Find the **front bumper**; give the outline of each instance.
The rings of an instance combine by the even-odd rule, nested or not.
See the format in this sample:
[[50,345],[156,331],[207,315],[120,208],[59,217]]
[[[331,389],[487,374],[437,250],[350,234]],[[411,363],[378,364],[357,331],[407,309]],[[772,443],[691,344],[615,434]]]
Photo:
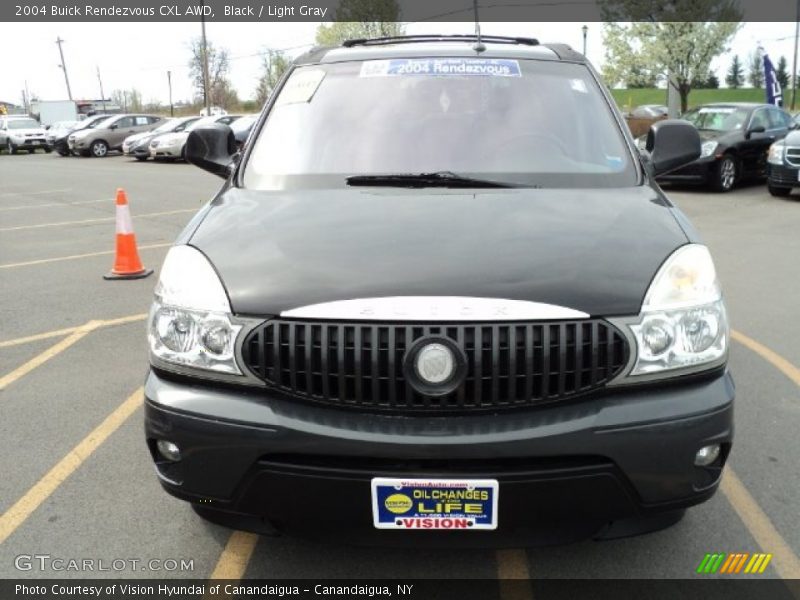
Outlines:
[[151,145],[149,147],[149,155],[153,158],[178,158],[182,156],[183,144],[177,144],[175,145],[167,145],[169,146],[159,145],[155,146]]
[[[678,384],[615,390],[599,398],[517,413],[451,417],[406,417],[363,414],[309,406],[265,396],[263,392],[209,386],[198,382],[175,381],[151,371],[145,387],[146,437],[162,485],[169,493],[202,507],[250,516],[278,530],[313,536],[336,535],[338,539],[359,543],[395,545],[442,542],[484,546],[542,544],[608,535],[632,521],[670,515],[708,499],[715,491],[732,442],[734,385],[728,371]],[[500,486],[499,523],[497,531],[451,532],[390,531],[373,529],[370,500],[370,480],[375,476],[497,478]],[[707,469],[693,465],[696,450],[713,442],[723,446],[719,461]],[[179,462],[167,462],[155,450],[159,438],[177,443],[183,456]],[[240,527],[254,528],[252,519]]]
[[800,187],[800,168],[786,165],[774,165],[767,162],[767,178],[770,185],[777,187]]
[[46,137],[32,137],[30,138],[11,138],[11,142],[17,149],[26,149],[47,148]]

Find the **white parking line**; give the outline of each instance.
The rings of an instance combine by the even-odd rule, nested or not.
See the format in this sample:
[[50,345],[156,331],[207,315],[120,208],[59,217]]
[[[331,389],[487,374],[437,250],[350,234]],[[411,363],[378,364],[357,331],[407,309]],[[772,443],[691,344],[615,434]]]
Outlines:
[[46,190],[34,192],[4,192],[0,193],[0,197],[19,196],[30,196],[51,194],[71,191],[71,188],[65,188],[67,189],[62,189]]
[[114,199],[110,197],[105,199],[92,200],[73,202],[37,204],[32,204],[7,207],[0,207],[0,211],[47,208],[52,207],[65,207],[106,202],[107,202],[111,205],[114,201]]
[[[33,229],[73,225],[88,224],[116,221],[116,216],[102,218],[39,224],[0,228],[0,232],[4,232]],[[183,209],[141,214],[135,215],[136,218],[151,217],[168,215],[192,212],[197,212],[199,208],[192,208],[188,209]]]

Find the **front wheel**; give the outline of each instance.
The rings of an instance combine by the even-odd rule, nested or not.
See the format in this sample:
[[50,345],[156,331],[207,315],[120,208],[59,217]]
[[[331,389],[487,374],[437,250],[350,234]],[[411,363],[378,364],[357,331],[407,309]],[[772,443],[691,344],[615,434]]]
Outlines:
[[65,157],[70,156],[73,154],[68,150],[62,149],[58,149],[57,151],[60,156]]
[[777,197],[786,197],[790,195],[792,188],[786,187],[774,186],[768,183],[768,190],[771,195]]
[[733,156],[725,155],[716,164],[712,171],[712,188],[716,191],[722,193],[728,192],[733,189],[737,179],[738,173],[738,168],[736,160]]
[[44,148],[45,152],[49,154],[52,153],[52,148]]
[[10,154],[16,154],[18,149],[18,147],[12,143],[10,139],[8,139],[6,145],[6,149],[9,155]]
[[135,155],[135,159],[138,161],[146,161],[148,157],[145,155]]
[[100,140],[93,142],[90,148],[91,155],[94,157],[99,158],[105,157],[108,153],[109,148],[107,142]]

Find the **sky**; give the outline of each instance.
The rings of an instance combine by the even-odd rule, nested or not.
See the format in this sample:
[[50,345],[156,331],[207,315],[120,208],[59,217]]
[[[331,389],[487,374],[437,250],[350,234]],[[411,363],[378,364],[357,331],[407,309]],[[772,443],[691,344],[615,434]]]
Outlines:
[[[99,68],[105,94],[108,98],[115,89],[139,89],[145,102],[156,101],[168,103],[167,71],[172,71],[173,101],[191,100],[192,90],[188,67],[190,38],[200,35],[200,23],[14,23],[0,23],[0,99],[20,105],[23,88],[44,100],[62,100],[68,97],[55,38],[61,37],[73,98],[100,98],[100,89],[97,74]],[[260,53],[266,48],[284,49],[291,55],[299,54],[312,45],[318,23],[211,23],[206,24],[208,39],[216,45],[227,48],[231,57],[231,80],[241,99],[253,99],[260,71]],[[776,63],[779,55],[786,55],[791,70],[795,25],[785,23],[745,23],[733,40],[730,52],[717,58],[712,65],[721,81],[734,53],[743,59],[761,43]],[[483,34],[528,36],[538,38],[540,42],[562,42],[582,51],[582,23],[537,22],[533,23],[483,23]],[[474,33],[474,25],[466,22],[454,23],[408,23],[406,33]],[[604,62],[601,22],[588,23],[587,56],[599,70]]]

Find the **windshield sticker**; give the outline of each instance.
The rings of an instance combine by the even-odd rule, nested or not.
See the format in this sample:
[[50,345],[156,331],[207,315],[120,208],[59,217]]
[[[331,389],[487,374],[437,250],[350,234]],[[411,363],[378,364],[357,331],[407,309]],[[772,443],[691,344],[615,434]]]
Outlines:
[[522,77],[518,60],[502,59],[446,58],[440,59],[400,59],[365,61],[362,65],[359,77],[375,77],[421,75],[434,76],[451,76]]
[[587,87],[585,83],[582,79],[571,79],[570,82],[572,90],[582,93],[588,93]]
[[320,69],[299,71],[293,74],[284,86],[276,102],[276,106],[295,103],[306,103],[310,102],[317,90],[325,75],[325,71]]
[[698,111],[699,114],[705,114],[716,113],[729,114],[734,112],[735,110],[734,108],[712,107],[707,107],[705,108],[700,108]]

